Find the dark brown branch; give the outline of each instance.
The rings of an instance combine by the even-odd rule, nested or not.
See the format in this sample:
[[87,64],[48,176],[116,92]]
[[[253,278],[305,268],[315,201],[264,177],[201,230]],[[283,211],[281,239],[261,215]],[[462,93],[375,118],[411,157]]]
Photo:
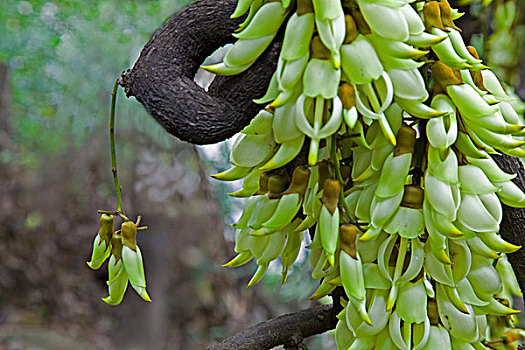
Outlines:
[[336,316],[339,311],[331,306],[324,305],[314,307],[295,313],[284,315],[261,323],[246,329],[227,339],[207,349],[210,350],[264,350],[271,349],[276,346],[284,344],[291,346],[292,342],[296,341],[296,348],[301,345],[302,339],[331,330],[336,326],[338,320]]
[[[507,241],[514,244],[523,246],[523,248],[512,254],[508,254],[508,258],[516,275],[521,291],[525,294],[525,209],[519,208],[513,208],[502,204],[503,210],[503,218],[500,227],[500,235]],[[525,190],[525,173],[523,165],[519,159],[505,155],[492,157],[501,169],[509,173],[513,173],[518,174],[513,181],[522,191]]]
[[280,44],[275,42],[248,71],[234,77],[221,77],[210,88],[208,93],[194,82],[194,77],[202,62],[217,49],[235,40],[231,35],[241,21],[229,19],[237,0],[202,0],[188,6],[171,17],[153,36],[143,49],[139,58],[132,69],[123,73],[120,82],[128,96],[134,96],[168,132],[182,140],[195,144],[209,144],[225,140],[241,130],[257,113],[263,107],[251,101],[265,94],[272,72],[275,70]]
[[287,350],[307,350],[306,346],[303,343],[303,337],[299,335],[298,335],[291,337],[291,338],[288,342],[284,344],[284,349]]
[[258,324],[242,331],[234,335],[207,349],[208,350],[267,350],[279,345],[284,345],[285,349],[296,350],[301,350],[306,348],[302,342],[306,338],[334,329],[338,322],[337,315],[343,308],[340,302],[341,298],[345,297],[343,287],[336,287],[331,295],[334,305],[323,305],[317,306],[294,313],[281,316]]

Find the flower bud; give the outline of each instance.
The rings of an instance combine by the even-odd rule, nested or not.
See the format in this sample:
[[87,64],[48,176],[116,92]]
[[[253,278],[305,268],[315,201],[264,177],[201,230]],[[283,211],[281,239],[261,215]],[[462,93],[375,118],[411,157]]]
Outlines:
[[111,238],[113,233],[114,227],[114,215],[102,214],[99,219],[99,230],[98,234],[107,244],[109,246]]
[[356,104],[356,99],[355,90],[353,85],[345,82],[345,83],[341,84],[339,88],[339,95],[341,99],[343,106],[344,109],[349,109],[353,108]]
[[324,206],[328,209],[331,214],[333,214],[337,208],[339,200],[340,190],[340,186],[341,186],[339,181],[335,179],[326,179],[323,186],[323,190],[322,201]]
[[441,61],[438,61],[433,64],[431,68],[433,76],[440,85],[444,88],[451,85],[460,85],[464,83],[462,79],[460,73],[459,75],[451,68]]
[[357,25],[353,17],[349,15],[345,15],[345,21],[346,31],[345,38],[343,44],[349,44],[353,42],[359,35],[359,31],[358,30]]
[[439,325],[439,317],[438,306],[435,298],[429,298],[427,302],[427,314],[429,318],[431,325],[435,326]]
[[441,15],[441,19],[444,26],[453,28],[456,30],[461,32],[461,29],[455,26],[455,25],[452,18],[451,8],[449,2],[446,0],[442,0],[439,2],[439,6]]
[[91,259],[87,264],[90,268],[95,269],[100,268],[102,264],[109,256],[111,252],[111,239],[113,232],[114,219],[113,215],[102,214],[99,220],[99,229],[98,233],[94,239],[92,252]]
[[353,258],[357,260],[356,244],[356,240],[358,232],[359,232],[356,226],[351,224],[342,224],[339,229],[339,240],[341,249]]
[[[481,73],[482,72],[478,70],[476,71],[471,71],[470,73],[476,86],[480,89],[486,91],[487,91],[483,83],[483,77]],[[477,50],[472,46],[468,46],[467,49],[470,54],[476,59],[480,59]]]
[[479,55],[476,49],[474,48],[476,47],[471,46],[467,46],[467,49],[468,51],[474,58],[480,60]]
[[416,141],[416,130],[404,124],[399,130],[396,136],[396,147],[394,150],[394,156],[397,156],[408,153],[413,153]]
[[268,194],[269,198],[274,199],[279,198],[281,197],[284,190],[286,189],[287,185],[287,181],[285,177],[278,175],[273,175],[269,177],[268,182]]
[[439,83],[435,82],[434,84],[433,82],[431,89],[432,87],[432,96],[435,96],[441,94],[446,94],[446,91]]
[[319,36],[314,36],[312,39],[310,47],[311,53],[311,58],[323,59],[328,60],[332,58],[331,53],[329,49],[323,44]]
[[424,191],[420,186],[414,185],[405,185],[404,190],[403,198],[402,199],[401,206],[414,209],[423,209]]
[[121,259],[122,253],[122,249],[123,245],[122,243],[121,236],[114,233],[111,239],[112,250],[112,254],[117,262]]
[[299,193],[301,197],[305,194],[308,184],[309,178],[311,173],[309,169],[303,166],[299,166],[295,168],[289,188],[283,194]]
[[262,173],[259,177],[259,190],[254,194],[257,195],[263,195],[267,193],[268,191],[268,180],[271,175],[270,174],[265,172],[266,173]]
[[122,244],[125,246],[129,247],[131,250],[135,251],[137,247],[136,238],[137,231],[136,226],[132,221],[127,221],[121,224],[121,234]]
[[305,15],[303,14],[313,13],[314,11],[312,0],[298,0],[297,3],[297,11],[296,11],[298,16]]
[[432,32],[430,31],[435,27],[440,29],[445,30],[441,17],[441,13],[440,6],[437,1],[431,1],[426,3],[423,7],[423,11],[425,27],[428,32]]

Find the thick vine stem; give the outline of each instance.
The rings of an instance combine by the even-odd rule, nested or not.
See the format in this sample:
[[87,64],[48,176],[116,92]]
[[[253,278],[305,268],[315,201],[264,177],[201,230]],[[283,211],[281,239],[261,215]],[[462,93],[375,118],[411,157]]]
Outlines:
[[133,68],[123,73],[119,82],[125,89],[127,96],[134,96],[168,132],[182,140],[195,144],[209,144],[225,140],[240,131],[264,107],[251,101],[264,95],[276,65],[280,45],[277,41],[262,55],[252,67],[245,72],[235,76],[216,79],[207,92],[196,84],[193,79],[202,62],[217,49],[235,40],[232,34],[243,19],[229,19],[236,6],[236,0],[202,0],[188,6],[174,15],[156,32],[145,46]]
[[336,326],[338,320],[336,316],[339,311],[330,305],[320,305],[304,310],[295,313],[283,315],[248,328],[221,342],[212,346],[207,350],[264,350],[271,349],[277,346],[285,344],[290,348],[301,349],[302,339],[331,330]]
[[342,287],[337,287],[332,291],[331,296],[334,302],[332,305],[320,305],[294,313],[280,316],[258,324],[242,331],[208,348],[207,350],[268,350],[280,345],[284,345],[285,349],[304,349],[305,347],[302,341],[308,337],[326,332],[335,328],[338,322],[337,315],[341,312],[343,308],[340,301],[344,295],[344,291]]
[[[525,295],[525,214],[525,208],[513,208],[502,204],[503,210],[503,216],[500,228],[500,234],[506,241],[524,247],[517,251],[507,255],[508,259],[512,266],[521,289],[522,293]],[[519,159],[505,155],[497,156],[491,156],[501,169],[509,173],[518,174],[513,181],[522,191],[525,190],[525,171],[522,163]]]

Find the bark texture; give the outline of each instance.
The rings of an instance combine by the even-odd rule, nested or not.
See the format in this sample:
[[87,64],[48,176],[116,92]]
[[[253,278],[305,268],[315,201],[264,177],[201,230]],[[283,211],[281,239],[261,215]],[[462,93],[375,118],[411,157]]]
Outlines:
[[229,19],[235,8],[236,0],[202,0],[188,6],[174,15],[156,32],[145,46],[133,68],[123,73],[119,82],[125,89],[127,96],[134,96],[163,127],[171,134],[182,140],[195,144],[207,144],[214,143],[227,139],[243,129],[263,107],[251,101],[264,95],[271,77],[271,73],[275,70],[280,44],[275,42],[247,72],[231,77],[220,77],[214,81],[207,92],[196,84],[193,79],[202,62],[217,49],[234,41],[232,34],[243,19]]
[[[503,210],[503,216],[500,228],[500,235],[508,242],[525,247],[525,241],[524,237],[525,233],[525,208],[513,208],[502,204]],[[501,169],[509,173],[518,174],[513,181],[522,191],[525,190],[525,173],[523,165],[519,159],[505,155],[492,157]],[[525,294],[525,248],[522,248],[515,252],[507,255],[515,273],[521,290]]]
[[267,350],[279,345],[286,344],[291,349],[296,348],[300,349],[302,339],[331,330],[336,326],[338,320],[336,316],[339,311],[330,305],[320,305],[296,313],[284,315],[261,323],[246,329],[227,339],[207,349],[210,350]]

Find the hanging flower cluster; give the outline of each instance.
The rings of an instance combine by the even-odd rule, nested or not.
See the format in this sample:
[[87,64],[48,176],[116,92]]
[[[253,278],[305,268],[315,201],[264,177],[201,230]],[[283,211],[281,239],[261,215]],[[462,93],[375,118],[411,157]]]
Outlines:
[[105,261],[109,258],[108,267],[108,280],[107,282],[109,295],[101,300],[111,305],[118,305],[122,301],[129,282],[137,293],[146,301],[152,302],[146,290],[146,283],[144,271],[142,255],[136,240],[137,230],[146,228],[142,227],[137,228],[140,222],[140,216],[135,223],[126,218],[121,225],[120,230],[114,232],[114,216],[119,213],[101,213],[99,221],[99,231],[94,240],[91,261],[87,262],[87,265],[94,270],[99,269]]
[[[462,16],[445,1],[383,0],[240,0],[232,17],[249,13],[235,35],[238,40],[229,50],[221,63],[203,68],[221,75],[239,74],[249,68],[270,44],[282,27],[286,27],[278,64],[265,96],[256,101],[266,106],[241,133],[233,147],[230,158],[232,168],[213,177],[226,181],[243,179],[243,188],[230,195],[249,198],[238,222],[234,224],[236,257],[224,266],[236,267],[255,259],[258,268],[248,286],[259,283],[271,261],[281,257],[283,283],[300,250],[306,228],[314,237],[309,247],[313,278],[322,280],[312,299],[321,298],[342,285],[346,295],[335,333],[338,349],[486,349],[490,341],[506,337],[508,345],[521,338],[521,330],[513,328],[512,294],[522,295],[505,255],[521,248],[503,240],[498,233],[502,215],[502,203],[514,207],[525,207],[525,194],[511,181],[515,176],[502,171],[490,156],[499,152],[518,157],[525,157],[525,124],[513,107],[512,99],[491,70],[483,64],[474,48],[466,46],[453,20]],[[302,153],[307,154],[304,164],[291,169],[290,162]]]

